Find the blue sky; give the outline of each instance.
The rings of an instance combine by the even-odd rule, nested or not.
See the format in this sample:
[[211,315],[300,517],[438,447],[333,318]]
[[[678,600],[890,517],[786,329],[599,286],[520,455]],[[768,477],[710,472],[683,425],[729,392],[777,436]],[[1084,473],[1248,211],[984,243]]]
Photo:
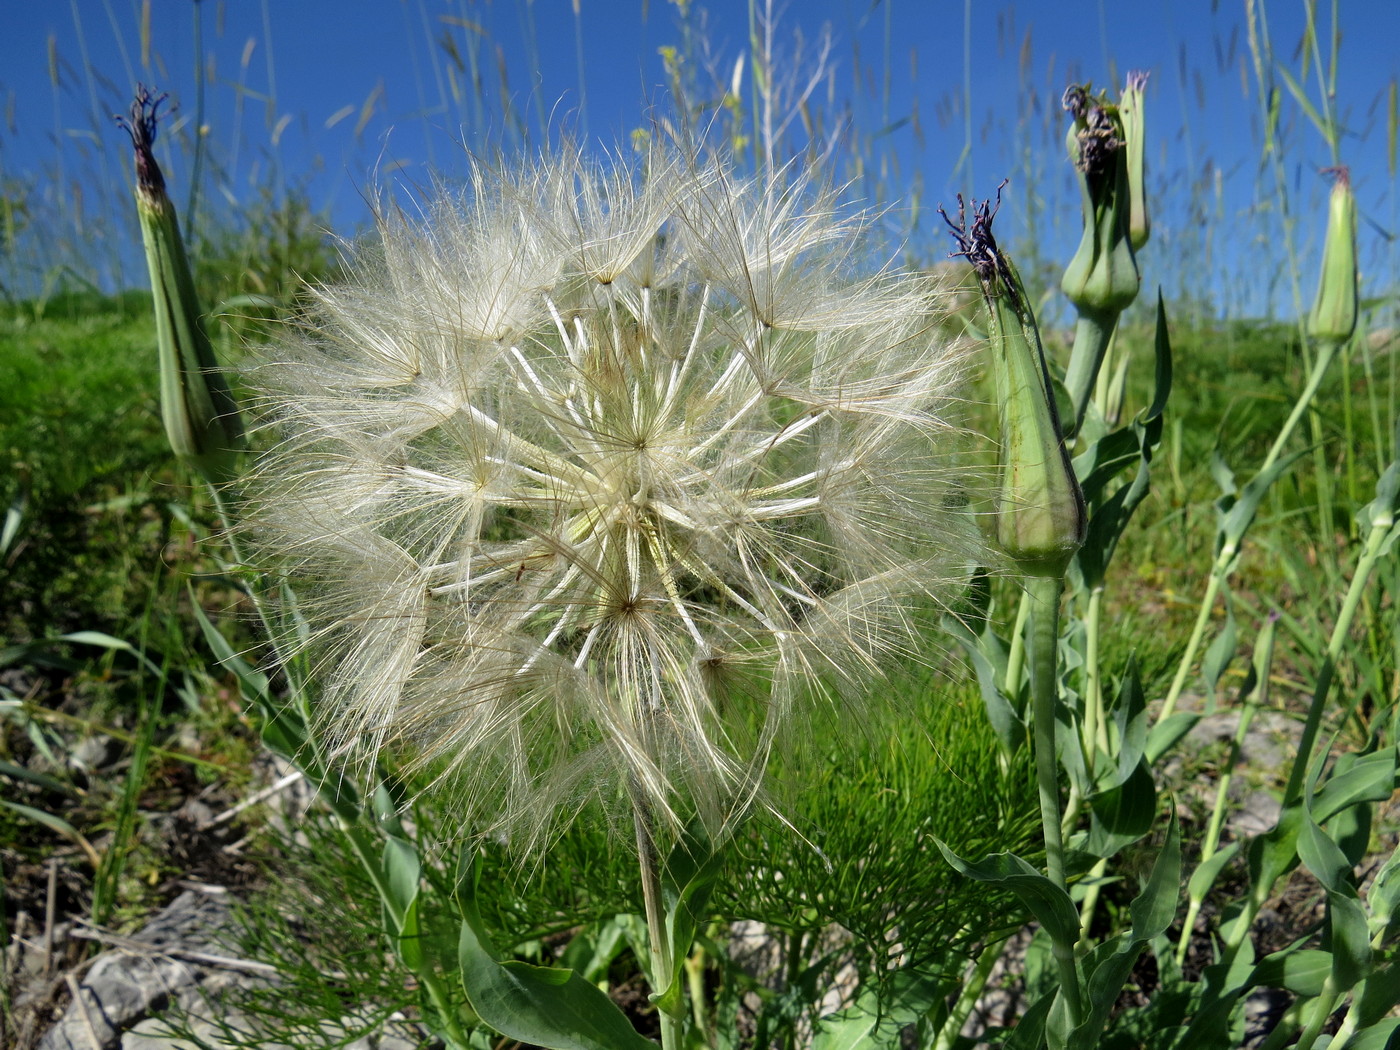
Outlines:
[[[188,192],[201,67],[208,150],[198,192],[215,205],[244,203],[264,188],[300,187],[339,231],[351,232],[367,220],[366,190],[376,177],[422,186],[430,172],[461,174],[467,148],[516,139],[507,111],[518,115],[538,143],[540,125],[613,148],[648,121],[649,103],[665,101],[664,48],[704,40],[688,57],[699,84],[751,83],[750,4],[743,0],[695,1],[686,17],[672,0],[99,0],[39,4],[5,0],[7,33],[0,45],[0,171],[9,197],[27,199],[32,226],[78,227],[89,240],[80,253],[104,284],[143,283],[123,246],[126,157],[110,119],[139,79],[171,93],[178,105],[163,158],[172,184]],[[831,127],[846,119],[863,138],[872,175],[853,192],[919,208],[918,227],[929,230],[930,206],[962,190],[984,196],[1010,175],[1002,238],[1033,235],[1048,260],[1072,250],[1078,222],[1070,174],[1052,145],[1065,126],[1053,102],[1071,79],[1116,85],[1129,68],[1150,70],[1149,114],[1159,231],[1143,262],[1147,277],[1215,300],[1219,310],[1291,312],[1289,283],[1277,270],[1249,277],[1249,249],[1279,235],[1257,203],[1275,192],[1275,171],[1261,166],[1261,113],[1247,38],[1244,0],[1022,0],[797,0],[777,7],[776,54],[783,68],[807,69],[825,27],[831,31],[830,73],[812,97]],[[1351,165],[1367,225],[1362,253],[1374,287],[1394,287],[1394,253],[1378,232],[1396,225],[1386,121],[1389,88],[1400,73],[1400,3],[1390,0],[1340,2],[1343,25],[1336,104],[1345,128],[1341,160]],[[1280,80],[1285,181],[1298,217],[1298,249],[1309,261],[1322,231],[1310,218],[1328,185],[1317,170],[1333,162],[1327,147]],[[1304,74],[1302,2],[1265,4],[1276,63],[1301,78]],[[64,239],[50,230],[26,246],[30,277],[43,272],[42,253]],[[1316,105],[1320,87],[1310,64],[1304,87]],[[1318,25],[1329,33],[1332,7],[1323,3]],[[483,87],[470,89],[473,62]]]

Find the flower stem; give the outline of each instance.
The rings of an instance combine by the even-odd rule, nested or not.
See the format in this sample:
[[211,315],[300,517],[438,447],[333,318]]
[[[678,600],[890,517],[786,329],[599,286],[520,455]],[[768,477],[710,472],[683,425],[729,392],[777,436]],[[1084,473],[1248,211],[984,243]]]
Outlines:
[[1072,427],[1067,429],[1069,433],[1077,433],[1082,425],[1088,405],[1093,395],[1097,378],[1119,317],[1119,312],[1090,310],[1080,307],[1076,327],[1075,338],[1065,378],[1065,385],[1070,395],[1074,414]]
[[[648,807],[640,795],[634,792],[633,805],[634,824],[643,892],[651,961],[649,978],[654,992],[658,994],[667,991],[673,976],[672,947],[669,940],[661,882],[660,865]],[[661,1007],[658,1012],[660,1022],[663,1050],[681,1050],[681,1021]]]
[[[1054,884],[1067,891],[1059,798],[1056,735],[1058,620],[1063,578],[1058,576],[1032,577],[1026,585],[1032,601],[1030,658],[1036,769],[1046,855],[1047,875]],[[1080,989],[1073,942],[1054,939],[1052,948],[1072,1026],[1078,1024],[1082,1016]]]
[[1034,735],[1037,779],[1046,851],[1047,874],[1060,888],[1066,888],[1061,830],[1056,747],[1056,731],[1058,618],[1062,579],[1054,577],[1036,577],[1027,584],[1032,601],[1031,672]]

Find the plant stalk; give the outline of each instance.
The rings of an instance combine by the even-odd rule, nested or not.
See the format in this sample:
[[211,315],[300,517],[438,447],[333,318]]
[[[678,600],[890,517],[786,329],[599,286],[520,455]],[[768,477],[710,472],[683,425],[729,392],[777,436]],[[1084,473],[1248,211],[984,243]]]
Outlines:
[[[1041,576],[1030,579],[1026,585],[1032,601],[1030,657],[1036,772],[1046,854],[1047,875],[1054,884],[1067,891],[1059,797],[1056,743],[1058,621],[1063,578],[1059,576]],[[1055,939],[1052,947],[1072,1025],[1077,1025],[1082,1017],[1081,997],[1073,944]]]
[[[651,959],[650,982],[655,993],[660,994],[668,989],[673,973],[673,956],[667,927],[661,881],[660,863],[648,809],[644,801],[634,792],[633,805],[634,825],[642,885]],[[681,1022],[666,1009],[658,1009],[658,1016],[660,1021],[663,1050],[681,1050]]]
[[1120,314],[1115,311],[1100,311],[1080,307],[1075,332],[1075,338],[1065,378],[1065,386],[1069,393],[1073,410],[1073,426],[1067,429],[1069,434],[1077,434],[1082,426],[1088,406],[1093,397],[1096,381]]

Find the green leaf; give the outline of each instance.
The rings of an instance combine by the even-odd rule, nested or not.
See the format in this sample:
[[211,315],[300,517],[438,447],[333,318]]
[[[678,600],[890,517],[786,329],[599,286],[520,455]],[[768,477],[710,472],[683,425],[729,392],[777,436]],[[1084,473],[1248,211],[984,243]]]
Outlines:
[[1400,1019],[1388,1018],[1363,1031],[1359,1031],[1350,1037],[1340,1050],[1392,1050],[1400,1045]]
[[1216,555],[1228,550],[1232,552],[1224,567],[1227,572],[1233,572],[1239,548],[1255,517],[1259,505],[1273,483],[1308,450],[1303,449],[1281,458],[1266,469],[1259,472],[1236,494],[1225,494],[1216,501],[1217,519]]
[[1153,726],[1148,736],[1144,756],[1149,766],[1153,766],[1200,721],[1200,714],[1193,712],[1177,712]]
[[1089,799],[1094,822],[1084,848],[1097,856],[1110,856],[1150,832],[1155,819],[1157,804],[1155,781],[1145,763],[1139,762],[1126,783],[1096,794]]
[[479,859],[466,847],[460,852],[454,898],[462,917],[458,953],[464,990],[471,1006],[485,1023],[507,1038],[555,1050],[656,1050],[655,1044],[639,1035],[614,1003],[603,992],[568,968],[535,966],[517,961],[501,962],[481,920],[476,898],[480,872]]
[[1209,698],[1213,701],[1218,681],[1235,657],[1237,645],[1237,626],[1227,593],[1225,605],[1226,616],[1223,627],[1212,641],[1203,658],[1201,672]]
[[1362,1030],[1376,1024],[1400,1003],[1400,965],[1393,963],[1378,969],[1367,976],[1357,989],[1353,1009],[1357,1011],[1357,1029]]
[[1328,124],[1318,111],[1301,86],[1284,65],[1280,64],[1276,68],[1287,86],[1295,101],[1322,135],[1326,141],[1333,142],[1335,137]]
[[1395,747],[1387,747],[1361,758],[1344,771],[1333,775],[1313,797],[1309,807],[1315,821],[1325,823],[1344,809],[1355,804],[1386,801],[1397,788],[1397,764]]
[[1333,981],[1338,991],[1348,991],[1368,975],[1373,964],[1373,952],[1370,944],[1367,919],[1364,907],[1348,886],[1349,892],[1328,892],[1328,918],[1331,940],[1333,966],[1332,971]]
[[[981,629],[977,631],[961,616],[945,615],[942,619],[943,627],[965,652],[973,666],[988,719],[1004,750],[1012,755],[1024,744],[1027,737],[1027,729],[1015,704],[1003,692],[999,684],[1005,681],[1007,662],[1006,644],[992,629],[984,614],[976,624]],[[986,584],[984,579],[973,585],[978,591]]]
[[604,922],[587,926],[572,938],[560,957],[560,962],[565,966],[576,971],[585,979],[595,983],[605,978],[612,963],[627,946],[627,931],[619,916]]
[[1310,816],[1305,812],[1297,843],[1297,850],[1301,861],[1326,889],[1333,892],[1339,892],[1351,888],[1352,876],[1352,866],[1343,853]]
[[1249,985],[1280,988],[1302,997],[1311,998],[1321,994],[1327,979],[1332,971],[1332,953],[1315,949],[1296,950],[1288,949],[1267,956],[1257,964],[1249,980]]
[[1203,901],[1220,873],[1238,851],[1241,840],[1234,840],[1226,847],[1199,864],[1193,873],[1188,884],[1188,895],[1192,901]]
[[882,996],[874,987],[866,988],[852,1006],[820,1020],[810,1050],[884,1050],[899,1043],[899,1032],[909,1025],[916,1023],[942,1002],[949,989],[933,977],[902,970],[890,977],[891,990]]
[[1031,912],[1053,939],[1061,943],[1074,944],[1079,938],[1079,918],[1072,900],[1065,891],[1022,859],[1010,853],[991,854],[974,863],[959,858],[940,839],[933,840],[949,864],[961,873],[980,882],[1002,885],[1011,890]]
[[389,836],[385,839],[382,865],[392,907],[402,916],[418,896],[420,890],[421,862],[417,851],[411,843],[399,837]]
[[189,589],[191,606],[206,642],[221,666],[235,675],[239,682],[241,691],[246,699],[258,703],[265,703],[270,694],[269,680],[235,650],[209,619],[195,597],[192,585]]
[[655,1044],[639,1035],[619,1008],[600,990],[568,969],[536,966],[519,962],[496,963],[488,942],[483,942],[470,918],[461,924],[459,955],[463,984],[470,1004],[483,1021],[506,1038],[555,1050],[656,1050]]
[[70,823],[57,815],[26,805],[0,798],[0,805],[34,822],[41,824],[78,845],[83,851],[94,868],[99,868],[102,862],[101,858],[88,840]]
[[1180,890],[1182,862],[1179,827],[1174,810],[1170,818],[1167,835],[1156,860],[1146,885],[1131,904],[1132,936],[1135,942],[1145,943],[1164,933],[1175,916]]
[[1283,808],[1274,828],[1251,841],[1248,848],[1249,869],[1252,883],[1259,890],[1269,891],[1280,876],[1292,870],[1297,862],[1297,842],[1304,815],[1302,807],[1297,803],[1291,803]]
[[1001,1045],[1001,1050],[1040,1050],[1043,1044],[1047,1018],[1056,998],[1056,993],[1052,992],[1041,996],[1022,1016],[1007,1038]]
[[1372,915],[1371,923],[1373,936],[1380,934],[1387,930],[1395,914],[1397,904],[1400,904],[1400,849],[1392,853],[1376,876],[1368,893],[1367,901]]
[[712,890],[722,870],[722,854],[714,849],[702,826],[696,822],[683,833],[662,868],[662,888],[669,942],[672,950],[673,966],[667,987],[656,992],[651,997],[658,1007],[677,1017],[683,1016],[684,966]]
[[160,677],[163,673],[160,667],[126,641],[96,630],[83,630],[62,635],[53,640],[95,646],[114,651],[124,652],[137,658],[149,672]]
[[1077,1050],[1097,1050],[1101,1043],[1104,1026],[1146,942],[1130,942],[1121,936],[1112,939],[1096,947],[1084,960],[1083,967],[1089,974],[1087,989],[1089,1004],[1088,1016],[1069,1035],[1068,1046]]
[[51,776],[5,760],[0,759],[0,775],[8,776],[14,779],[26,781],[51,792],[72,796],[75,794],[74,789],[70,786]]

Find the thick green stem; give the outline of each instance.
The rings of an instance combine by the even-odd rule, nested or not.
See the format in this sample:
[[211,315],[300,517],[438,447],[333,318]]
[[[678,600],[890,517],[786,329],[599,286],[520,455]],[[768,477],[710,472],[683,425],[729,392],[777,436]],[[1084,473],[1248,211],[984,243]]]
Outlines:
[[[1032,603],[1030,656],[1036,772],[1046,854],[1047,876],[1060,888],[1067,890],[1059,798],[1056,741],[1058,619],[1063,580],[1060,576],[1033,577],[1027,584]],[[1069,1010],[1072,1025],[1077,1025],[1082,1016],[1081,998],[1073,944],[1055,940],[1051,947],[1061,977],[1061,990]]]
[[1323,992],[1311,1005],[1311,1012],[1306,1025],[1294,1047],[1298,1050],[1311,1050],[1337,1004],[1339,996],[1335,989],[1330,975],[1325,983]]
[[1067,430],[1071,433],[1078,433],[1093,395],[1097,378],[1120,314],[1114,311],[1097,311],[1080,308],[1073,347],[1065,378],[1065,384],[1070,396],[1073,409],[1073,426]]
[[1037,779],[1046,850],[1047,875],[1062,888],[1066,888],[1061,830],[1056,739],[1058,615],[1063,580],[1052,577],[1040,577],[1030,581],[1028,588],[1032,598],[1031,677]]
[[[667,928],[661,881],[660,865],[648,808],[643,800],[634,796],[633,803],[634,825],[642,885],[651,959],[649,979],[655,993],[665,992],[671,983],[674,968],[672,951]],[[657,1011],[660,1021],[663,1050],[680,1050],[682,1045],[680,1020],[664,1009]]]

